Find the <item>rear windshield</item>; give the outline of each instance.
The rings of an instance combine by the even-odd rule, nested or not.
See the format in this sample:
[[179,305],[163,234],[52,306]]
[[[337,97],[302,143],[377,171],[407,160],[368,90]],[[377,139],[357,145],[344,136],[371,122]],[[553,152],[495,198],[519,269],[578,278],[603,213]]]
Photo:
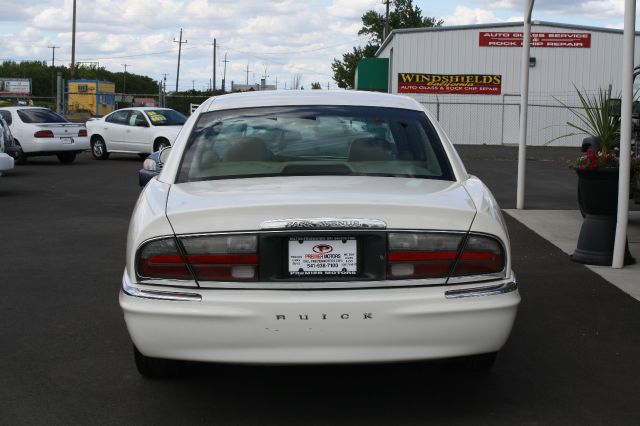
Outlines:
[[186,122],[187,117],[180,113],[174,110],[146,110],[145,112],[154,126],[182,125]]
[[21,120],[25,123],[67,123],[68,121],[61,116],[48,109],[23,109],[16,111]]
[[289,175],[357,175],[406,177],[453,180],[451,168],[437,135],[426,115],[419,111],[377,107],[305,106],[257,108],[207,112],[200,116],[189,138],[180,166],[177,182],[185,182],[218,179]]

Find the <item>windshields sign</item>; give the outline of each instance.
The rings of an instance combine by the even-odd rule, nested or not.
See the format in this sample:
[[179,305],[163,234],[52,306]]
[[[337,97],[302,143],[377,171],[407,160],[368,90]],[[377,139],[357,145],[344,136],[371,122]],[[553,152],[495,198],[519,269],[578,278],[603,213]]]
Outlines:
[[405,93],[451,94],[468,94],[497,95],[501,94],[502,75],[478,74],[456,74],[452,75],[434,74],[412,73],[398,73],[398,93]]
[[31,79],[7,78],[0,78],[0,94],[23,95],[27,95],[31,94]]

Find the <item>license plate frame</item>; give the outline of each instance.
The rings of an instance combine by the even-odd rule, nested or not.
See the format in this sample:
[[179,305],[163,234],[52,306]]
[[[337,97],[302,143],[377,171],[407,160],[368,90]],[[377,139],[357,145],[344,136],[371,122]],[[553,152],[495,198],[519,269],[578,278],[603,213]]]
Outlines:
[[344,236],[334,237],[323,236],[319,237],[289,237],[287,244],[287,265],[289,275],[297,277],[335,277],[356,276],[360,273],[358,260],[360,249],[357,238]]
[[72,144],[74,143],[74,139],[71,137],[61,137],[60,140],[62,144]]

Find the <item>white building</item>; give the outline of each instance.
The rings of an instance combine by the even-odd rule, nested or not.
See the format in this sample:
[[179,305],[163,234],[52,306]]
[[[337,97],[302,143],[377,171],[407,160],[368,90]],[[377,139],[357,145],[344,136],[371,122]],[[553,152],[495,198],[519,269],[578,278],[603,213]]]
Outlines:
[[[394,30],[376,53],[378,58],[389,58],[389,92],[409,95],[425,104],[439,119],[455,144],[517,144],[518,140],[522,30],[523,23],[499,23],[495,24]],[[620,97],[623,31],[619,30],[534,21],[532,25],[528,135],[528,145],[578,146],[584,135],[554,140],[573,131],[566,123],[574,120],[570,112],[561,106],[560,102],[573,106],[580,106],[574,86],[591,94],[611,87],[615,97]],[[640,62],[636,51],[635,63]]]

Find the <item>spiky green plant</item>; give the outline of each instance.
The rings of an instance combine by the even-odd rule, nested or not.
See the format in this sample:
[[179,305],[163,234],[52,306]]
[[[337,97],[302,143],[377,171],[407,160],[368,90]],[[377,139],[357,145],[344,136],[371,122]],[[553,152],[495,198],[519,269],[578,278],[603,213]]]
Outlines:
[[620,115],[612,113],[615,107],[610,88],[606,90],[599,89],[597,94],[590,95],[582,92],[574,85],[576,91],[580,101],[582,108],[572,107],[556,99],[561,105],[568,109],[577,120],[576,122],[567,122],[567,125],[578,131],[563,135],[550,141],[577,135],[586,134],[599,138],[600,150],[605,154],[610,150],[614,143],[619,140],[620,128]]

